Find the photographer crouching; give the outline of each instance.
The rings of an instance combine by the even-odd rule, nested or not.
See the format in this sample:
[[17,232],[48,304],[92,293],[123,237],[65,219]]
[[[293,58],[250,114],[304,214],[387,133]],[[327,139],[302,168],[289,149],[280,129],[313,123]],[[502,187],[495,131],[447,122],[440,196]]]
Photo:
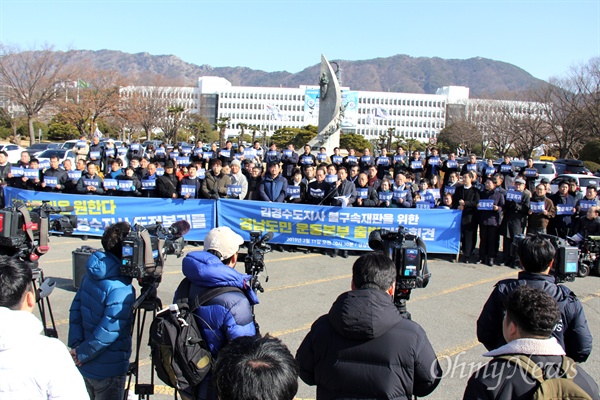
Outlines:
[[68,343],[73,358],[84,378],[89,395],[91,400],[106,400],[123,399],[124,389],[132,347],[131,327],[133,320],[132,305],[136,299],[131,277],[123,276],[120,271],[123,241],[132,229],[128,222],[120,222],[107,227],[101,239],[103,250],[94,252],[87,261],[86,268],[87,272],[70,308],[69,332]]
[[[214,359],[222,347],[235,338],[245,336],[254,336],[257,332],[252,310],[252,306],[258,303],[258,298],[252,287],[252,275],[241,274],[234,269],[238,260],[239,247],[244,243],[243,238],[227,227],[219,227],[211,230],[204,239],[204,251],[189,252],[184,258],[182,264],[183,276],[191,282],[189,294],[180,293],[181,284],[175,294],[175,299],[184,298],[197,298],[213,288],[224,287],[233,287],[232,291],[220,294],[205,302],[203,306],[197,308],[194,312],[201,333]],[[178,392],[182,398],[187,400],[196,399],[217,399],[216,391],[211,381],[210,372],[202,382],[190,391],[186,390]]]

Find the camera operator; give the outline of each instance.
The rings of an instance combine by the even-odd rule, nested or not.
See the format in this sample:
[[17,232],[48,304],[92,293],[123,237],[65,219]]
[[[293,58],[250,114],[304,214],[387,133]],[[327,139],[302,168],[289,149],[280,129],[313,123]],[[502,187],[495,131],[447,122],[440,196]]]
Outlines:
[[328,314],[322,316],[316,321],[298,349],[296,358],[300,366],[300,377],[308,385],[317,385],[317,399],[350,398],[382,398],[409,399],[413,396],[426,396],[433,392],[441,380],[442,372],[434,351],[422,327],[413,321],[402,317],[393,302],[397,273],[395,263],[382,252],[372,252],[358,258],[352,268],[351,291],[341,294],[335,302]]
[[[185,277],[191,281],[190,294],[175,293],[175,299],[186,297],[191,299],[201,295],[211,288],[233,286],[241,290],[221,294],[208,301],[195,311],[199,328],[213,356],[216,357],[222,347],[235,338],[243,336],[253,336],[257,333],[251,306],[258,303],[257,297],[250,284],[251,276],[240,273],[234,269],[238,259],[238,251],[243,242],[243,238],[227,227],[219,227],[211,230],[204,239],[204,251],[197,251],[188,253],[182,263],[182,270]],[[188,393],[186,398],[205,399],[216,399],[215,389],[211,382],[211,373],[194,389],[194,394]]]
[[[592,399],[598,400],[598,386],[586,372],[571,360],[565,359],[563,349],[552,335],[557,323],[560,323],[561,314],[559,306],[554,298],[545,292],[528,286],[521,286],[507,295],[506,310],[502,325],[503,335],[508,344],[483,355],[487,357],[494,357],[491,361],[473,374],[469,380],[463,399],[467,400],[490,399],[527,399],[536,398],[542,388],[536,379],[524,367],[529,363],[537,365],[542,373],[542,379],[563,378],[569,375],[572,383],[577,386]],[[546,385],[545,389],[551,389],[541,398],[551,398],[553,389]],[[571,391],[572,399],[582,398]],[[554,390],[561,388],[566,389],[567,386],[554,386]],[[562,396],[553,398],[568,398]],[[567,367],[562,367],[564,362]],[[556,381],[556,385],[562,385]]]
[[91,400],[109,400],[122,399],[132,346],[131,329],[133,318],[132,306],[135,300],[135,291],[132,285],[132,278],[123,276],[120,271],[122,252],[122,243],[132,228],[127,222],[120,222],[107,227],[102,238],[103,251],[96,251],[89,258],[86,265],[87,272],[73,301],[70,310],[68,345],[72,348],[71,353],[84,378]]
[[502,323],[505,311],[504,303],[507,297],[512,291],[521,286],[530,286],[544,291],[553,297],[558,302],[561,312],[561,320],[554,330],[553,335],[565,350],[567,356],[578,362],[585,362],[592,350],[592,338],[581,303],[573,292],[565,286],[556,284],[556,277],[549,275],[554,262],[555,249],[551,241],[538,235],[526,237],[519,245],[518,250],[519,261],[524,271],[520,272],[517,279],[509,279],[498,282],[484,306],[477,322],[477,339],[489,350],[493,350],[507,343],[502,334]]
[[58,339],[46,337],[41,334],[43,330],[42,323],[32,314],[36,303],[36,294],[34,290],[32,269],[22,261],[6,256],[0,256],[0,336],[0,398],[37,400],[50,399],[80,400],[89,398],[82,377],[75,367],[67,349]]

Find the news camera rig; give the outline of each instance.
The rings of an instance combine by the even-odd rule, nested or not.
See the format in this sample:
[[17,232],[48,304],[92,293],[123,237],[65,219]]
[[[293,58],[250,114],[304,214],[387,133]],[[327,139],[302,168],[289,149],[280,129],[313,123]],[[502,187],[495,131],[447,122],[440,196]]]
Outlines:
[[[271,251],[271,246],[267,242],[273,238],[273,233],[269,232],[261,237],[261,233],[257,231],[252,231],[250,234],[250,240],[247,246],[248,252],[244,258],[245,272],[246,274],[251,276],[250,285],[253,290],[263,293],[264,289],[259,280],[259,276],[266,271],[266,265],[264,259],[265,254]],[[260,332],[260,327],[255,318],[254,305],[251,306],[253,319],[257,334]],[[267,283],[269,279],[268,275],[264,278]]]
[[[538,234],[536,235],[550,241],[555,249],[555,253],[553,266],[550,272],[555,277],[557,282],[573,282],[578,274],[579,272],[579,250],[576,246],[571,246],[567,240],[554,235],[544,234]],[[519,246],[526,236],[524,235],[515,235],[510,251],[512,259],[518,259],[518,250]]]
[[428,285],[431,274],[428,268],[426,246],[422,239],[416,235],[412,234],[402,226],[399,227],[397,232],[384,229],[378,229],[371,232],[368,241],[368,245],[372,250],[381,252],[388,256],[394,263],[396,267],[396,286],[394,292],[394,303],[403,317],[410,319],[411,316],[406,307],[406,303],[410,298],[413,289],[424,288]]
[[[136,279],[141,287],[141,293],[132,306],[134,321],[132,325],[132,334],[136,333],[136,345],[134,361],[130,363],[128,374],[129,375],[127,388],[131,385],[132,375],[135,375],[135,383],[134,390],[140,399],[149,399],[150,395],[154,394],[154,366],[151,362],[150,384],[139,384],[139,368],[140,352],[145,324],[148,313],[152,313],[152,320],[162,308],[162,301],[157,295],[157,288],[161,281],[165,262],[168,255],[181,256],[186,243],[183,236],[190,230],[190,224],[184,220],[173,223],[170,227],[166,227],[160,222],[150,225],[135,224],[122,243],[122,254],[120,270],[122,275]],[[129,389],[125,389],[125,399],[128,395]]]
[[[260,274],[266,270],[264,259],[265,254],[271,251],[271,246],[266,243],[273,238],[273,233],[269,232],[261,237],[260,232],[256,231],[252,231],[250,234],[250,241],[247,246],[248,252],[244,259],[245,269],[245,273],[252,276],[251,281],[251,286],[253,290],[256,290],[262,293],[264,290],[258,279]],[[264,282],[268,282],[268,277],[267,275]]]
[[[55,285],[45,278],[43,271],[39,266],[39,258],[49,252],[49,232],[53,231],[67,235],[71,235],[77,226],[77,215],[63,215],[62,213],[73,212],[74,207],[59,207],[53,206],[47,201],[35,204],[26,204],[21,201],[14,201],[13,205],[0,210],[0,254],[18,258],[29,265],[33,273],[33,284],[37,297],[37,303],[45,335],[49,337],[58,337],[56,326],[49,297]],[[51,218],[52,213],[61,215],[55,218]],[[49,326],[46,311],[50,321]]]

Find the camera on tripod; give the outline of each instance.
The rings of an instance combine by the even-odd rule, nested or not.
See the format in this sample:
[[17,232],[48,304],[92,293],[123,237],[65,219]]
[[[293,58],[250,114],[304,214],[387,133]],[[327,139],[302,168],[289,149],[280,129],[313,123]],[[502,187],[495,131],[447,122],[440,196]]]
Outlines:
[[48,201],[43,201],[39,207],[34,207],[29,210],[27,206],[21,202],[0,210],[0,253],[12,256],[17,256],[24,261],[37,264],[39,257],[47,253],[49,249],[48,242],[48,235],[51,230],[67,235],[71,235],[77,226],[77,215],[61,215],[56,218],[50,218],[50,214],[60,214],[73,211],[74,207],[60,207],[52,206]]
[[371,249],[375,251],[379,251],[385,254],[395,263],[396,269],[396,285],[394,293],[394,302],[401,312],[405,312],[406,302],[410,297],[412,289],[427,287],[431,275],[427,265],[427,256],[425,243],[417,236],[411,233],[401,225],[397,232],[383,229],[378,229],[371,232],[369,236],[368,244]]
[[122,275],[138,279],[142,285],[147,284],[157,284],[161,281],[164,264],[167,255],[175,255],[180,257],[185,246],[185,241],[183,237],[190,229],[189,223],[185,220],[181,220],[166,228],[161,222],[151,225],[143,226],[145,225],[135,224],[130,232],[123,241],[122,248],[122,263],[120,269]]
[[[555,249],[555,253],[553,266],[550,272],[555,277],[557,282],[573,282],[578,273],[579,269],[579,249],[576,247],[569,244],[567,240],[559,237],[547,234],[538,234],[537,236],[541,237],[550,241]],[[515,235],[510,252],[511,258],[518,259],[518,249],[521,243],[525,239],[526,235]]]
[[[248,253],[244,259],[245,267],[245,273],[252,276],[251,284],[252,289],[260,291],[261,293],[265,291],[258,280],[259,274],[265,270],[265,266],[264,257],[267,252],[271,251],[271,246],[266,243],[273,238],[273,233],[269,232],[261,237],[260,232],[254,231],[250,233],[250,241],[248,245]],[[265,280],[268,281],[268,276]]]

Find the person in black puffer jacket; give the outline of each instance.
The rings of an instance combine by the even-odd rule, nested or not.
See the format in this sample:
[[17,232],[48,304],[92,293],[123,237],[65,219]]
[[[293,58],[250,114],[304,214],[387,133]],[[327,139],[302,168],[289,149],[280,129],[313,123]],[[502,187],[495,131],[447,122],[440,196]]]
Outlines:
[[551,242],[541,236],[528,236],[519,244],[518,255],[524,271],[519,273],[518,279],[508,279],[498,282],[484,306],[477,322],[477,338],[489,350],[493,350],[507,343],[503,337],[502,324],[505,312],[504,304],[509,294],[514,290],[522,286],[529,286],[542,290],[550,295],[558,302],[561,313],[561,319],[553,334],[568,356],[577,362],[585,362],[592,351],[592,336],[581,303],[573,292],[565,286],[556,284],[555,277],[548,275],[554,260],[555,250]]
[[317,396],[319,400],[344,398],[349,399],[384,398],[389,399],[410,399],[414,396],[423,397],[433,392],[441,380],[442,371],[432,347],[423,328],[413,321],[401,317],[393,301],[396,271],[394,263],[382,253],[374,252],[361,256],[353,265],[352,290],[339,296],[328,313],[316,321],[298,349],[296,357],[300,367],[300,377],[307,384],[317,386]]
[[[524,400],[535,398],[541,388],[531,371],[527,372],[526,366],[535,364],[545,380],[556,378],[568,378],[581,389],[579,394],[574,393],[572,387],[569,391],[572,399],[588,398],[599,400],[598,386],[588,374],[571,359],[565,356],[565,351],[551,334],[561,319],[561,311],[555,299],[550,295],[542,290],[522,285],[508,295],[506,303],[506,312],[502,325],[503,334],[508,343],[497,349],[485,353],[484,357],[494,357],[491,361],[473,374],[469,380],[464,395],[463,400],[500,399]],[[567,396],[554,397],[557,393],[551,389],[544,392],[543,398],[567,398]],[[560,389],[565,389],[564,384]]]

